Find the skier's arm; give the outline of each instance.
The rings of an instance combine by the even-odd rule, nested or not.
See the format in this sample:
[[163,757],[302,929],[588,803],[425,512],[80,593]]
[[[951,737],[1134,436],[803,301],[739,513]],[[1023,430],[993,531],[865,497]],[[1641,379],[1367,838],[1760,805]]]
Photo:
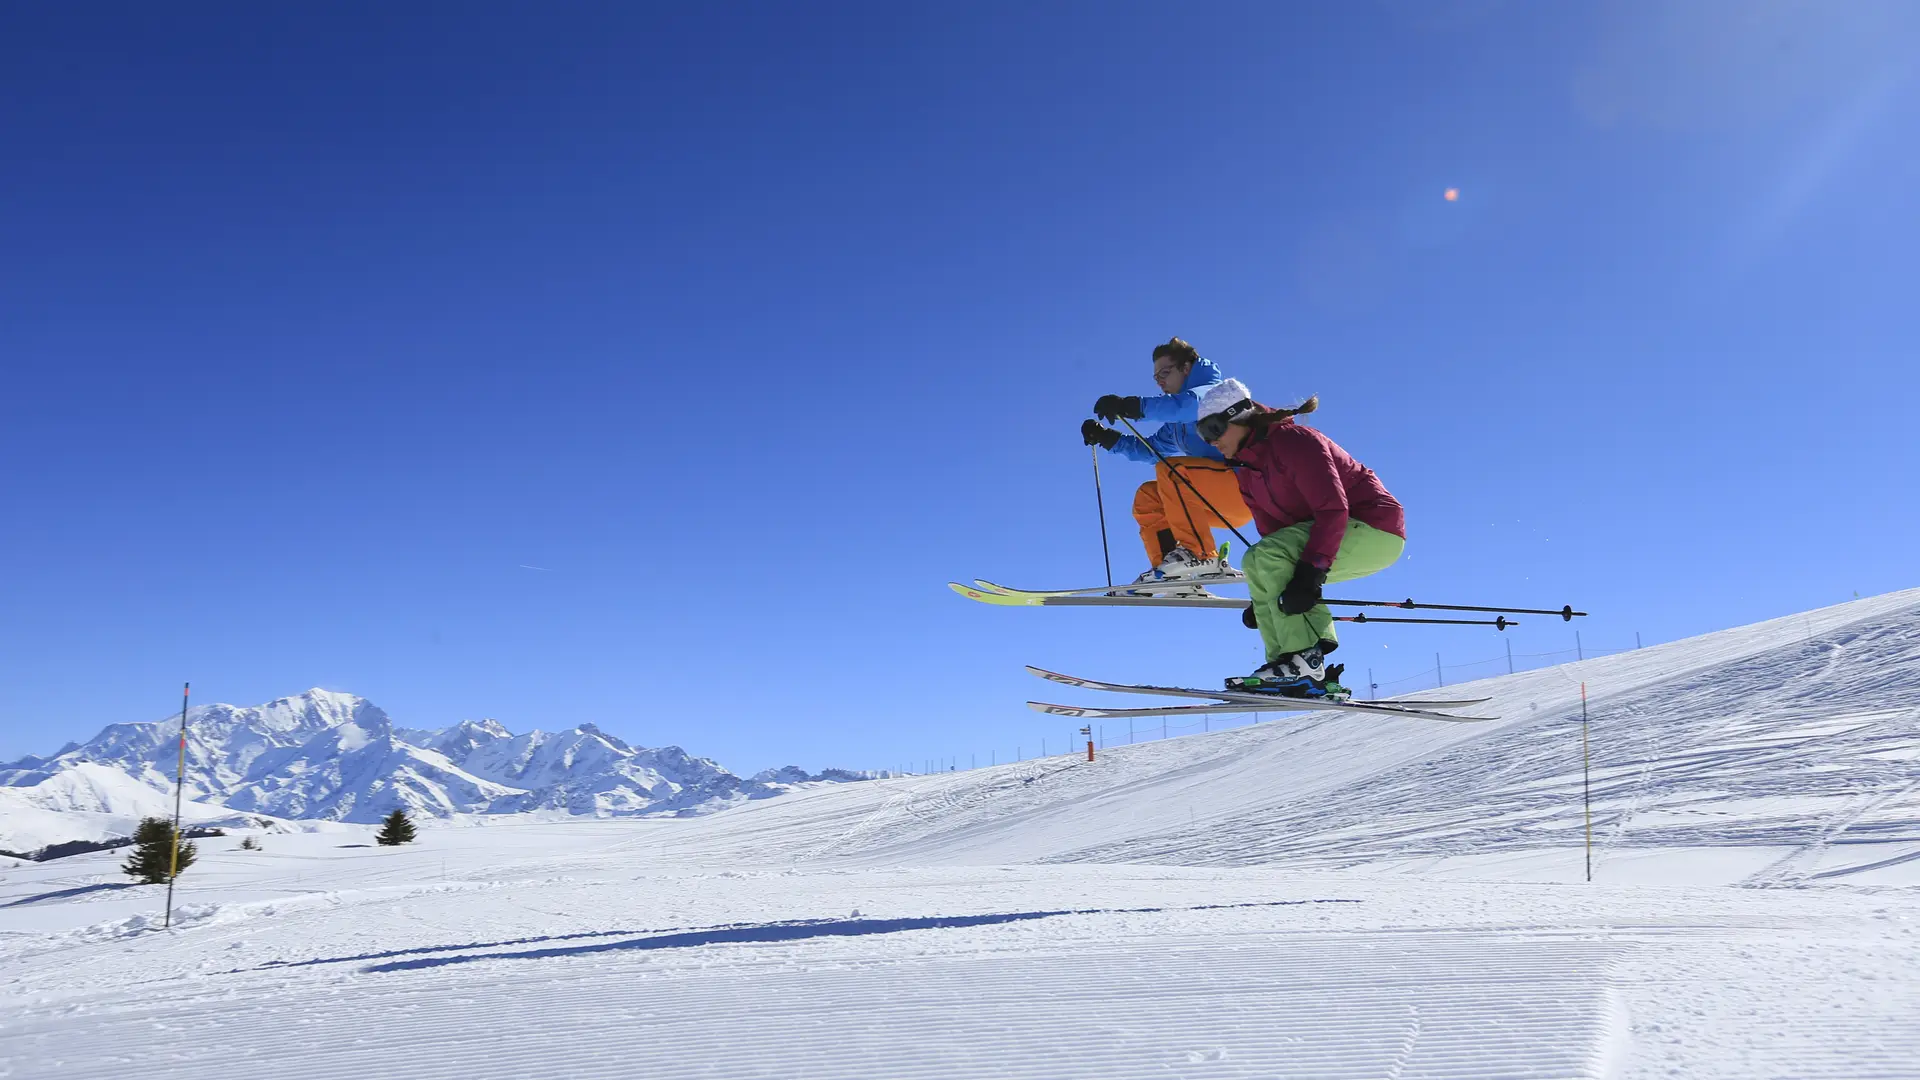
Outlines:
[[1157,428],[1146,437],[1146,442],[1163,455],[1170,458],[1187,456],[1189,452],[1180,437],[1181,425],[1167,424]]
[[1135,461],[1154,463],[1158,460],[1145,442],[1131,434],[1121,434],[1110,452]]
[[1144,396],[1140,399],[1142,416],[1146,420],[1163,424],[1174,423],[1190,423],[1198,420],[1198,407],[1201,393],[1206,387],[1182,390],[1179,394]]
[[1287,468],[1301,495],[1313,511],[1314,519],[1301,561],[1324,570],[1330,568],[1345,537],[1350,517],[1346,492],[1327,444],[1297,426],[1274,427],[1270,437],[1280,442],[1286,456]]
[[1199,419],[1198,412],[1199,403],[1206,390],[1223,380],[1220,371],[1211,361],[1202,358],[1193,366],[1181,391],[1174,394],[1143,396],[1140,400],[1142,414],[1145,420],[1162,424],[1195,422]]

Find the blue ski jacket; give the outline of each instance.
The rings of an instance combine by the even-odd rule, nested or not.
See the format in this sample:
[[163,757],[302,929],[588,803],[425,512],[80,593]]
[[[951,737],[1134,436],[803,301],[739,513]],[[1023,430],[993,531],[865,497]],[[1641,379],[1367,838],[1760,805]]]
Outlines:
[[1125,432],[1110,452],[1136,461],[1158,463],[1153,448],[1168,457],[1200,457],[1221,462],[1223,456],[1199,436],[1196,426],[1200,399],[1207,389],[1224,380],[1221,371],[1212,361],[1202,357],[1193,366],[1181,391],[1170,395],[1142,396],[1143,421],[1159,423],[1159,428],[1146,434],[1145,441]]

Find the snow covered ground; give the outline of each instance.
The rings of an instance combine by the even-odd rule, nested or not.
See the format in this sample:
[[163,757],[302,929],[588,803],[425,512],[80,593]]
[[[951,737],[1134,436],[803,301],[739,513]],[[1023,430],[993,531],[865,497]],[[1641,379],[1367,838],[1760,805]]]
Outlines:
[[[1503,720],[1473,726],[1365,717],[1292,716],[1215,733],[965,772],[803,790],[703,818],[513,823],[424,830],[418,845],[382,850],[357,831],[267,836],[265,852],[237,851],[238,836],[201,841],[202,862],[182,877],[174,930],[155,932],[160,889],[124,885],[107,853],[0,870],[0,1076],[13,1077],[758,1077],[1920,1077],[1920,589],[1613,657],[1473,684]],[[1591,692],[1595,882],[1585,883],[1578,684]]]

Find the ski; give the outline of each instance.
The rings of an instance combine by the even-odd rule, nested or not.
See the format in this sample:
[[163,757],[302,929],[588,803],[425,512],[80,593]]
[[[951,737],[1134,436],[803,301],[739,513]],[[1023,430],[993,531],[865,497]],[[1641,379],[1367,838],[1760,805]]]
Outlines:
[[[1229,701],[1238,700],[1264,705],[1300,700],[1251,691],[1209,690],[1141,684],[1116,683],[1063,674],[1031,665],[1025,665],[1030,673],[1049,681],[1085,689],[1183,697],[1216,698]],[[1460,707],[1485,703],[1492,698],[1482,697],[1469,699],[1431,700],[1414,700],[1403,703],[1410,706]],[[1394,702],[1361,702],[1370,705],[1394,706]]]
[[1243,585],[1247,582],[1244,575],[1237,572],[1230,575],[1206,575],[1153,582],[1056,590],[1021,590],[1001,585],[984,579],[976,578],[974,584],[979,590],[1006,595],[1062,597],[1081,595],[1095,596],[1116,591],[1159,592],[1186,588],[1219,585]]
[[1033,592],[991,592],[958,583],[949,583],[949,587],[959,594],[983,603],[999,606],[1144,606],[1216,608],[1244,608],[1249,601],[1230,597],[1204,596],[1093,596],[1053,594]]
[[[1149,596],[1105,595],[1095,596],[1064,594],[1002,592],[990,592],[957,583],[948,583],[954,591],[975,600],[998,606],[1144,607],[1242,609],[1249,603],[1243,599],[1209,595],[1195,596]],[[1487,620],[1383,617],[1360,614],[1348,616],[1333,616],[1333,621],[1354,624],[1383,623],[1437,625],[1491,626],[1503,631],[1510,626],[1518,625],[1518,621],[1501,616]]]
[[1028,707],[1047,714],[1078,718],[1099,718],[1164,717],[1175,718],[1185,715],[1260,712],[1301,711],[1282,707],[1223,702],[1196,705],[1124,708],[1074,706],[1032,701],[1027,701]]
[[[1219,711],[1248,711],[1247,705],[1269,710],[1298,707],[1310,710],[1337,708],[1380,715],[1394,714],[1460,721],[1479,721],[1497,719],[1493,717],[1462,717],[1430,711],[1424,707],[1453,708],[1481,704],[1491,699],[1484,698],[1443,701],[1375,702],[1334,702],[1313,698],[1290,698],[1256,692],[1224,690],[1214,691],[1189,688],[1107,682],[1054,672],[1027,664],[1028,672],[1049,681],[1090,690],[1213,700]],[[1030,703],[1034,708],[1041,708],[1043,703]]]
[[[1109,596],[1116,592],[1163,592],[1192,586],[1243,585],[1246,581],[1244,574],[1214,575],[1135,585],[1103,586],[1061,590],[1018,590],[977,577],[972,587],[952,583],[951,587],[965,595],[992,603],[1055,606],[1067,606],[1083,603],[1069,598],[1082,597],[1101,602],[1115,599],[1152,600],[1156,598],[1143,596]],[[1557,616],[1566,621],[1589,614],[1566,605],[1559,609],[1533,609],[1428,603],[1421,603],[1411,600],[1389,601],[1325,598],[1320,602],[1332,606],[1394,608],[1405,610],[1451,611],[1494,614],[1524,614]],[[1016,599],[990,600],[988,596],[1011,597]],[[1394,621],[1384,618],[1369,618],[1365,621]],[[1214,604],[1188,606],[1222,606]],[[1483,624],[1494,625],[1494,620]]]
[[1488,722],[1499,718],[1460,715],[1424,710],[1375,706],[1371,703],[1326,701],[1319,699],[1283,699],[1287,704],[1249,704],[1241,702],[1220,702],[1190,706],[1121,708],[1071,706],[1033,701],[1028,702],[1029,707],[1046,714],[1078,718],[1129,718],[1176,717],[1192,715],[1273,712],[1332,711],[1383,716],[1390,715],[1462,723]]
[[[1250,601],[1237,598],[1211,596],[1094,596],[1041,594],[1038,600],[1007,601],[1038,606],[1066,606],[1087,607],[1104,606],[1226,608],[1244,609]],[[1489,619],[1416,618],[1371,616],[1363,613],[1331,616],[1334,622],[1357,624],[1386,623],[1396,624],[1490,626],[1502,631],[1519,623],[1502,615]]]

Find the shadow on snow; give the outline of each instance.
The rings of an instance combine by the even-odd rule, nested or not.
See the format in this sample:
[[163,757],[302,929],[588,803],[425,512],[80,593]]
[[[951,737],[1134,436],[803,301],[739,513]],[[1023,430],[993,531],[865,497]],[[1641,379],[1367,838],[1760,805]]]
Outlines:
[[0,907],[14,907],[44,901],[72,897],[100,891],[117,890],[138,887],[139,882],[104,882],[42,893],[7,902]]
[[[964,928],[1022,922],[1073,915],[1142,914],[1170,911],[1188,912],[1252,908],[1361,903],[1352,899],[1313,899],[1190,906],[1177,908],[1065,909],[971,915],[897,918],[809,919],[658,931],[600,931],[496,941],[420,947],[263,965],[252,970],[357,962],[398,957],[413,957],[370,965],[362,970],[373,972],[415,970],[481,961],[545,959],[614,951],[676,949],[718,944],[791,942],[826,937],[850,937],[920,930]],[[510,946],[601,938],[623,939],[504,952],[469,952]],[[424,955],[453,952],[470,953],[466,955]]]

